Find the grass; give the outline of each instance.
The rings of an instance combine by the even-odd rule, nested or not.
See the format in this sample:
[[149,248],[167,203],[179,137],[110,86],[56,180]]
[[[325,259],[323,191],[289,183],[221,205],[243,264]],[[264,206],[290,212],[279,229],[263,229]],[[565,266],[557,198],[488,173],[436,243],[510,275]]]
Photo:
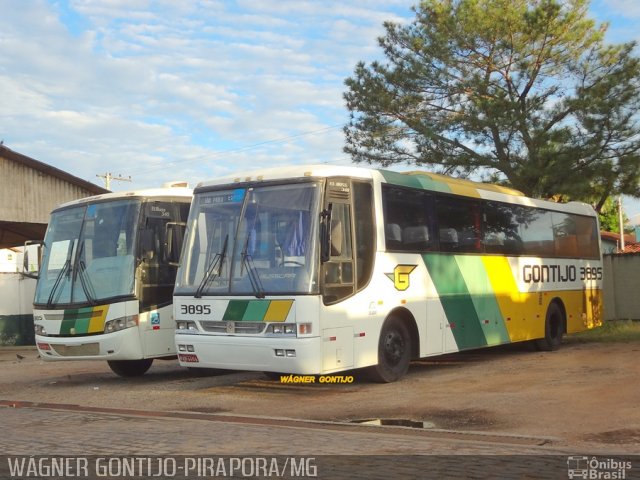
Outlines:
[[626,342],[640,342],[640,321],[624,320],[617,320],[613,321],[605,321],[602,327],[570,335],[567,340],[581,343],[592,342],[613,342],[617,343]]

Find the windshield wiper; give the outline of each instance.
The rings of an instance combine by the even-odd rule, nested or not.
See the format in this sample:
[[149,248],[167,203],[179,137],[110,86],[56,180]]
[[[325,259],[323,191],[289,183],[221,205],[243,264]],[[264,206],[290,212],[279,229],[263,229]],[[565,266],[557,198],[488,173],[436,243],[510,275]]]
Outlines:
[[57,276],[49,296],[46,304],[48,309],[52,307],[53,303],[54,297],[63,277],[66,273],[70,273],[71,267],[71,260],[69,255],[66,260]]
[[221,274],[223,264],[225,259],[229,235],[227,234],[225,238],[221,252],[215,254],[211,261],[199,286],[195,293],[194,298],[201,298],[204,290],[207,286],[207,285]]
[[83,240],[76,256],[76,262],[77,268],[74,268],[73,284],[78,276],[79,277],[82,288],[88,301],[90,305],[94,305],[97,303],[96,300],[95,290],[93,286],[91,281],[86,272],[86,266],[85,262],[81,258],[84,250],[85,244]]
[[241,276],[246,265],[248,275],[252,289],[256,298],[265,298],[265,293],[255,266],[251,256],[248,252],[248,247],[251,234],[251,230],[246,238],[244,247],[241,253],[242,262],[241,263]]

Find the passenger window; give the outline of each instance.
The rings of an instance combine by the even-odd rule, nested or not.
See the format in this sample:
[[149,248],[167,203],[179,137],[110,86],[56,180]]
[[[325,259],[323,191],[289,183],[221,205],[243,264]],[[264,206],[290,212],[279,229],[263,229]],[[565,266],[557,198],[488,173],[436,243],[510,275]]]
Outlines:
[[476,253],[481,251],[480,233],[481,227],[480,206],[478,202],[465,199],[461,199],[445,196],[439,196],[436,201],[436,214],[439,231],[439,242],[441,251],[448,252]]
[[399,251],[418,252],[432,250],[434,245],[434,236],[431,231],[430,211],[431,205],[431,196],[427,191],[385,185],[382,190],[383,200],[383,207],[385,222],[385,237],[386,249],[392,251]]

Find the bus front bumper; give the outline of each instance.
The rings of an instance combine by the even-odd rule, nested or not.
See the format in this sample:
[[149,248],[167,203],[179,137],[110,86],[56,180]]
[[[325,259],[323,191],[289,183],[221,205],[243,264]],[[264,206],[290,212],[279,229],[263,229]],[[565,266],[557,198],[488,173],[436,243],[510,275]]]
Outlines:
[[183,334],[176,333],[176,340],[177,353],[180,365],[188,367],[276,372],[309,375],[322,374],[321,353],[321,337],[295,338],[220,336]]
[[46,361],[96,360],[131,360],[144,358],[138,328],[130,328],[123,330],[106,334],[78,337],[56,337],[35,335],[35,341],[41,358]]

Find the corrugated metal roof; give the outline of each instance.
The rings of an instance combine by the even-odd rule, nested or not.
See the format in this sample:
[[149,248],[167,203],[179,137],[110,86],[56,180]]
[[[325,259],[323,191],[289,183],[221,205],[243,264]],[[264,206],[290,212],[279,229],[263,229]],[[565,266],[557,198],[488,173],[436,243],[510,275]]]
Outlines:
[[111,191],[95,184],[74,176],[64,171],[14,151],[5,146],[0,144],[0,157],[23,164],[31,168],[55,177],[69,183],[73,184],[86,190],[93,194],[99,194],[108,193]]

